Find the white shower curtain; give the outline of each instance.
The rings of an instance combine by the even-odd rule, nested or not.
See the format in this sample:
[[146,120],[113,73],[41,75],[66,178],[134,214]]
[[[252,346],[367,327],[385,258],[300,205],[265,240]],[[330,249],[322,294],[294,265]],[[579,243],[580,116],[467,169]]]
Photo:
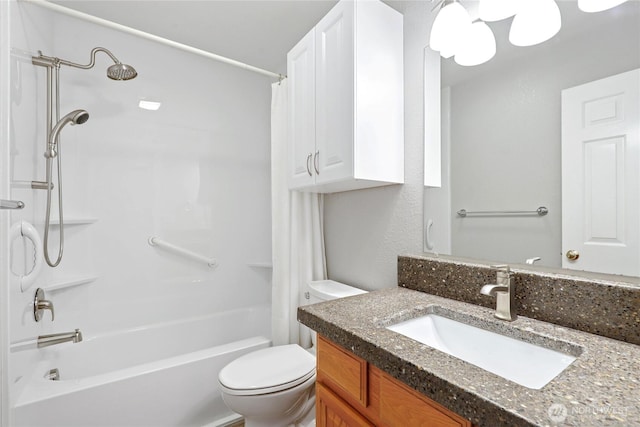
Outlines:
[[287,139],[287,79],[272,85],[271,123],[272,215],[272,254],[273,264],[272,287],[272,339],[274,345],[296,343],[306,348],[311,345],[309,333],[300,328],[296,318],[297,307],[307,303],[304,297],[309,281],[325,279],[326,275],[323,229],[323,195],[288,190]]

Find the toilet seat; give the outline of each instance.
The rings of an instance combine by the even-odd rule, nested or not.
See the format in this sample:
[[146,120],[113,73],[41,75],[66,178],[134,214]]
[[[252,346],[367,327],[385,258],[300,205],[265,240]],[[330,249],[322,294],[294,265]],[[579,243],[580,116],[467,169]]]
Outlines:
[[272,393],[293,388],[311,379],[315,379],[315,370],[316,360],[311,354],[298,345],[292,344],[263,349],[244,355],[225,366],[219,373],[218,380],[223,391],[231,395],[259,395]]

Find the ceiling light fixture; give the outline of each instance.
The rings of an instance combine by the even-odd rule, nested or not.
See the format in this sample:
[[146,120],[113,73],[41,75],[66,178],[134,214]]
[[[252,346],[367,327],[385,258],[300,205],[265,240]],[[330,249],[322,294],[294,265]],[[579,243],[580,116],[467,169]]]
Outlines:
[[431,30],[430,39],[430,48],[436,51],[439,51],[443,57],[448,58],[454,55],[461,44],[467,27],[471,25],[471,19],[466,9],[459,3],[455,1],[445,4],[446,0],[440,4],[444,4],[435,19]]
[[561,15],[558,6],[554,0],[520,0],[520,7],[512,22],[509,35],[509,40],[513,45],[520,46],[530,46],[538,44],[550,39],[561,29]]
[[[471,16],[462,4],[456,0],[431,0],[437,2],[432,11],[440,7],[432,26],[429,43],[431,49],[439,52],[442,57],[449,58],[455,55],[454,60],[460,65],[466,66],[479,65],[491,59],[496,54],[496,41],[491,28],[485,23],[500,20],[514,16],[510,26],[509,41],[516,46],[532,46],[547,41],[559,32],[562,22],[560,10],[555,0],[479,0],[478,9],[479,20],[472,22]],[[584,12],[600,12],[617,6],[629,0],[578,0],[578,7]]]
[[458,64],[464,66],[475,66],[489,61],[496,54],[496,42],[494,34],[486,23],[481,21],[477,21],[467,27],[463,39],[464,43],[459,48],[455,55],[454,61]]

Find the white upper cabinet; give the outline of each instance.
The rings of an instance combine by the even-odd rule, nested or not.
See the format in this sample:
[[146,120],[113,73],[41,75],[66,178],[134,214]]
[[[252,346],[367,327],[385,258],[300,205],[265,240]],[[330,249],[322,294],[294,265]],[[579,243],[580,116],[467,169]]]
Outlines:
[[313,185],[313,154],[315,150],[315,35],[313,28],[287,55],[288,91],[289,104],[288,111],[288,144],[289,182],[290,189]]
[[383,3],[376,1],[353,2],[342,0],[288,53],[289,102],[289,184],[291,189],[316,192],[336,192],[404,182],[403,59],[403,34],[402,15]]

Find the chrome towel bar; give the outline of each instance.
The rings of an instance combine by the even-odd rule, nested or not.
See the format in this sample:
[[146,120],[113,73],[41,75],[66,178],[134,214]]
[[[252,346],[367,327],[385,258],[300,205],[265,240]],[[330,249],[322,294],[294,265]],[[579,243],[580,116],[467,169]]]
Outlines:
[[534,215],[543,216],[548,214],[548,209],[543,206],[534,211],[468,211],[464,209],[457,211],[457,215],[464,218],[471,215],[482,216],[507,215]]
[[218,264],[216,259],[205,256],[183,248],[177,246],[158,238],[159,237],[151,236],[148,240],[149,245],[158,247],[194,260],[202,262],[213,268],[217,267]]

